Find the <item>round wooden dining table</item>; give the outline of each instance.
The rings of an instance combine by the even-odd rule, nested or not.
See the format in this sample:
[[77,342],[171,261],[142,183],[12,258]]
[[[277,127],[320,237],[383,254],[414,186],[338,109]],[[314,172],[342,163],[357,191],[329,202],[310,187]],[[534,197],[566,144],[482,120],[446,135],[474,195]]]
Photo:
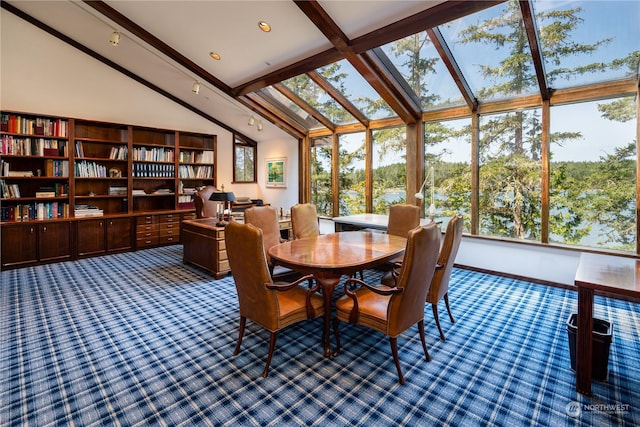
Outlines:
[[322,289],[325,307],[323,334],[324,353],[326,358],[331,355],[330,342],[330,319],[333,294],[336,286],[344,275],[350,276],[359,271],[380,265],[402,254],[405,250],[407,239],[402,237],[376,232],[340,232],[322,235],[315,237],[288,241],[272,247],[267,251],[274,262],[304,274],[312,274]]

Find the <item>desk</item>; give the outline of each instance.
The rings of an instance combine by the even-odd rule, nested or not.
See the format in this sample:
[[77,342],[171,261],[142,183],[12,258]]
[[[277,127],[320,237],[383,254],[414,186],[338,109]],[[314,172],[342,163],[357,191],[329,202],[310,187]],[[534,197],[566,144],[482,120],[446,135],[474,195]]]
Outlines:
[[224,227],[216,227],[217,219],[213,218],[202,218],[182,222],[182,228],[181,241],[183,244],[183,263],[188,263],[193,264],[205,269],[219,279],[228,274],[230,270],[226,250],[224,238]]
[[[336,232],[343,231],[350,231],[364,229],[364,228],[385,231],[387,230],[388,220],[388,215],[364,213],[366,214],[358,214],[336,217],[333,218]],[[428,225],[430,222],[430,218],[422,218],[419,223],[424,226]]]
[[381,233],[363,232],[353,232],[351,233],[334,233],[322,235],[312,238],[294,240],[277,245],[269,249],[269,255],[279,264],[305,274],[313,274],[315,279],[322,288],[325,308],[323,335],[325,357],[329,357],[331,353],[330,346],[330,310],[334,290],[343,275],[350,275],[367,268],[382,264],[396,257],[404,252],[406,245],[406,238]]
[[[230,271],[226,250],[224,227],[216,227],[217,219],[213,218],[201,218],[182,222],[182,228],[181,241],[183,244],[183,263],[188,263],[196,265],[208,271],[218,279],[227,275]],[[289,238],[291,231],[291,221],[290,217],[280,217],[278,221],[283,238]]]
[[640,298],[640,260],[635,259],[600,255],[587,253],[582,253],[579,262],[575,278],[575,284],[578,288],[578,314],[576,344],[576,389],[579,393],[591,395],[592,373],[591,369],[593,352],[592,341],[593,304],[595,290],[606,292],[614,297],[617,295]]

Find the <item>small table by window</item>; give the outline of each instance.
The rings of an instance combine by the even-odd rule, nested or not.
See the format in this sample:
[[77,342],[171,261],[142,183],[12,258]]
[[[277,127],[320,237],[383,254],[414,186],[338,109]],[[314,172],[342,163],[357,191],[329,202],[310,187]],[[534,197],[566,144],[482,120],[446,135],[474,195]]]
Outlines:
[[575,284],[578,288],[578,315],[576,341],[576,390],[581,394],[591,395],[593,348],[592,344],[593,306],[594,294],[596,290],[605,292],[614,297],[618,295],[636,298],[640,298],[640,260],[635,259],[586,253],[582,252],[575,277]]

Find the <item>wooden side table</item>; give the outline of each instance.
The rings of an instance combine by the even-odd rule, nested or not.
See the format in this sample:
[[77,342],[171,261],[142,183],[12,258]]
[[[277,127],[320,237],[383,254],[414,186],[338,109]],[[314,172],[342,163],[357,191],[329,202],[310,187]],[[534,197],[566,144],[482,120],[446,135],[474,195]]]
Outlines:
[[213,218],[201,218],[203,219],[187,220],[182,222],[181,239],[183,246],[183,263],[196,265],[208,271],[218,279],[222,278],[230,272],[225,243],[224,227],[216,227],[217,219]]

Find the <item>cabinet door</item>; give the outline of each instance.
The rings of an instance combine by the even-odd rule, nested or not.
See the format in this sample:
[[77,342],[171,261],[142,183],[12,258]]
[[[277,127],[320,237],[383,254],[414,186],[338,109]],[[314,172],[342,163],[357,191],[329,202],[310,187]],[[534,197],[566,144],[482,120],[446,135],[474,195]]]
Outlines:
[[1,263],[3,267],[8,266],[16,266],[22,264],[32,263],[37,261],[37,232],[35,223],[30,225],[6,226],[1,227]]
[[107,220],[107,251],[116,251],[130,249],[132,248],[131,239],[131,218],[114,218]]
[[38,233],[39,257],[41,261],[57,259],[63,259],[70,258],[71,254],[70,245],[70,222],[53,222],[40,224]]
[[98,220],[85,220],[77,222],[77,248],[79,256],[97,254],[105,252],[105,232],[104,219]]

